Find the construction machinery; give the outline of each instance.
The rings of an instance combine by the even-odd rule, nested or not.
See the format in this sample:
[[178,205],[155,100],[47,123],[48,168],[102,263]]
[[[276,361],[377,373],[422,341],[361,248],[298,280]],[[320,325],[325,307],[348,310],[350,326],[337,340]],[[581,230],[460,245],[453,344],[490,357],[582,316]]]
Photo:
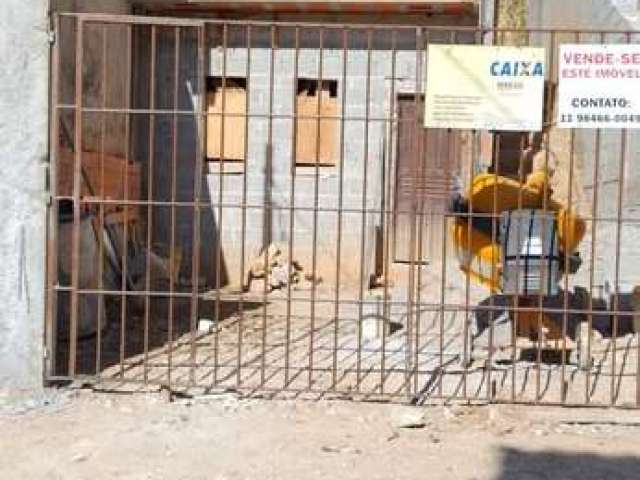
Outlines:
[[[452,227],[452,237],[461,270],[475,282],[487,288],[491,297],[499,297],[511,307],[508,314],[515,323],[515,335],[539,341],[558,340],[569,336],[575,341],[581,323],[573,318],[563,326],[563,315],[544,312],[551,305],[562,308],[560,281],[563,276],[576,273],[581,264],[578,247],[586,232],[586,222],[565,205],[553,199],[548,174],[543,171],[535,171],[522,183],[507,177],[486,173],[475,176],[467,192],[454,201],[455,220]],[[475,328],[478,335],[486,325]]]

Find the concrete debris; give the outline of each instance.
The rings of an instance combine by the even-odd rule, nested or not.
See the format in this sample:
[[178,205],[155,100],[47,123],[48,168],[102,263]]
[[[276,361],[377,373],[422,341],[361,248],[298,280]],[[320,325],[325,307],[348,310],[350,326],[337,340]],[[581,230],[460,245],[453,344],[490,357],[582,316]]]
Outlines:
[[394,428],[422,428],[426,426],[426,422],[424,417],[424,413],[421,409],[413,407],[399,407],[392,410],[391,415],[391,423]]
[[86,461],[89,457],[87,454],[75,454],[71,459],[72,462],[74,463],[78,463]]
[[199,332],[203,333],[207,333],[213,331],[216,325],[216,321],[212,319],[205,318],[201,318],[198,320],[198,324],[197,328]]
[[[305,271],[298,260],[291,258],[287,247],[277,243],[271,243],[267,248],[263,248],[251,263],[251,265],[248,277],[247,286],[250,291],[264,291],[266,278],[266,288],[267,292],[283,288],[290,284],[294,286],[298,289],[308,287],[310,288],[314,284],[320,283],[321,279]],[[257,279],[261,280],[256,282]]]
[[360,454],[363,452],[359,449],[354,447],[346,446],[322,446],[321,449],[323,452],[330,453],[339,453],[356,454]]
[[394,431],[386,438],[387,442],[391,442],[399,438],[400,436],[398,432],[396,431]]

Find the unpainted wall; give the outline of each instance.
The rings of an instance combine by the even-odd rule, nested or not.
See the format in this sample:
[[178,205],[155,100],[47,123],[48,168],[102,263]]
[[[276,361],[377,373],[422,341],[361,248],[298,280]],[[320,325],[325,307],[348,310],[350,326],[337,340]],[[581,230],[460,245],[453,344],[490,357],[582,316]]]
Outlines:
[[[297,53],[297,74],[294,28],[281,29],[276,36],[273,50],[270,28],[254,27],[251,33],[251,48],[247,49],[246,28],[230,27],[223,42],[220,27],[212,26],[208,36],[207,73],[212,76],[246,77],[249,63],[248,86],[249,111],[247,155],[244,167],[226,161],[223,174],[218,162],[207,162],[201,199],[211,202],[211,209],[201,212],[201,275],[207,278],[209,285],[216,285],[217,241],[221,241],[221,282],[238,287],[244,280],[251,262],[262,247],[272,242],[287,244],[293,230],[294,256],[310,273],[316,251],[316,272],[324,281],[335,282],[338,246],[338,211],[320,211],[314,216],[314,207],[330,210],[342,209],[340,252],[341,284],[357,285],[361,277],[365,283],[373,272],[376,230],[382,227],[383,192],[393,175],[395,128],[390,126],[392,94],[413,93],[422,86],[416,83],[416,65],[424,65],[424,55],[416,53],[415,29],[398,30],[394,47],[388,32],[374,30],[369,41],[365,30],[350,30],[345,48],[342,30],[327,29],[323,35],[322,64],[320,68],[319,29],[301,29]],[[292,165],[295,77],[299,78],[337,80],[337,102],[345,119],[338,123],[338,135],[343,127],[344,143],[334,166],[312,167]],[[153,156],[149,155],[148,126],[141,125],[137,157],[153,159],[153,199],[191,201],[194,188],[195,160],[198,154],[198,126],[194,115],[160,115],[155,118]],[[181,34],[177,92],[175,80],[175,32],[159,30],[156,63],[156,107],[185,109],[192,112],[199,100],[191,94],[197,90],[197,63],[194,32],[184,28]],[[184,258],[182,272],[188,278],[193,244],[193,216],[190,208],[177,209],[176,215],[166,208],[156,210],[153,229],[154,241],[169,244],[172,235]],[[150,66],[141,65],[141,103],[147,105]],[[175,155],[177,167],[173,174],[173,125],[175,121],[177,134]],[[149,58],[148,42],[140,42],[139,58]],[[447,33],[432,33],[431,41],[448,41]],[[296,179],[293,201],[291,195],[293,175]],[[291,227],[290,208],[296,209]],[[243,242],[245,269],[241,270]],[[247,205],[244,222],[242,203]],[[246,181],[246,198],[242,195]]]
[[48,146],[48,58],[49,44],[46,0],[23,1],[17,0],[5,0],[0,17],[0,55],[3,59],[3,66],[0,72],[0,169],[0,209],[2,213],[0,243],[0,297],[4,300],[0,316],[0,396],[6,391],[16,394],[25,390],[36,390],[42,387],[45,265],[45,229],[46,190],[45,177]]

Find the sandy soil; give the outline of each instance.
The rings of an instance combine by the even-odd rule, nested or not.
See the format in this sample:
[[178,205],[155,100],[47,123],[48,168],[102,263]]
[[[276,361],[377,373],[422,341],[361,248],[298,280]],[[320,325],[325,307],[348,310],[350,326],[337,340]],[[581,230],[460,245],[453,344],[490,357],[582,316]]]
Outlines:
[[640,411],[624,410],[576,409],[541,407],[491,406],[464,407],[456,406],[405,407],[400,405],[331,401],[241,399],[230,394],[176,399],[171,403],[161,392],[131,395],[97,393],[84,389],[50,391],[37,401],[0,409],[0,479],[212,479],[216,480],[255,479],[497,479],[640,479]]

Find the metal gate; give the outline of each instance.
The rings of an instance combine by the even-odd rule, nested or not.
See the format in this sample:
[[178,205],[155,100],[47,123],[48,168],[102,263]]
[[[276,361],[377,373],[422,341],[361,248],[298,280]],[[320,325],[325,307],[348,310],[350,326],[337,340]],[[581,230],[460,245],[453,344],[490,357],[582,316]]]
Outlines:
[[[640,362],[636,308],[640,302],[637,194],[638,176],[632,167],[640,152],[638,137],[629,130],[559,130],[554,126],[554,94],[547,95],[544,131],[537,138],[522,131],[517,141],[500,132],[452,131],[422,134],[423,73],[427,46],[434,43],[485,43],[546,46],[550,92],[558,77],[556,57],[559,43],[638,42],[638,33],[555,30],[497,30],[388,25],[314,24],[73,14],[57,16],[52,62],[51,190],[48,255],[47,380],[85,379],[112,385],[161,385],[171,390],[208,391],[231,389],[249,394],[327,396],[421,402],[430,400],[635,406],[640,402]],[[537,167],[554,174],[546,188],[570,211],[579,214],[588,227],[578,250],[583,262],[575,275],[562,276],[558,295],[527,298],[497,294],[463,273],[464,259],[454,241],[455,226],[463,219],[470,236],[476,221],[489,226],[492,241],[498,241],[500,211],[481,214],[452,207],[454,196],[468,191],[475,176],[485,172],[520,182]]]

